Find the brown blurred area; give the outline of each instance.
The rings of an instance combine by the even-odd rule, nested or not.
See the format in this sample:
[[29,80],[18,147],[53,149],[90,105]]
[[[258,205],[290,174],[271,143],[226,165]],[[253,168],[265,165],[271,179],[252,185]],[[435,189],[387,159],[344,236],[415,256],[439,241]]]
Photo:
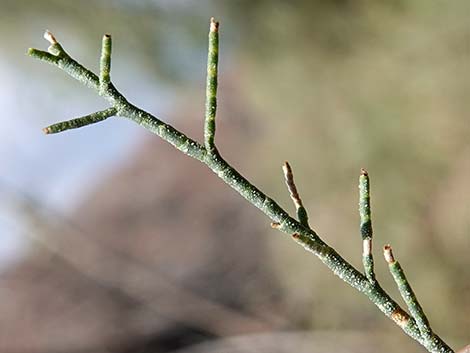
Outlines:
[[[289,159],[312,225],[326,241],[359,269],[361,245],[357,210],[357,177],[362,166],[371,174],[377,278],[398,302],[400,297],[381,258],[381,245],[391,243],[436,332],[455,349],[468,344],[470,321],[470,134],[468,93],[470,86],[470,3],[462,0],[452,2],[392,1],[140,1],[2,1],[1,29],[29,38],[51,21],[63,46],[84,63],[96,62],[100,32],[112,32],[114,36],[113,79],[134,104],[153,108],[160,97],[144,92],[152,81],[171,88],[171,124],[197,140],[202,136],[206,33],[210,15],[221,20],[221,58],[217,142],[222,155],[244,175],[291,212],[292,208],[279,165]],[[105,171],[95,168],[92,186],[72,185],[87,195],[68,213],[46,206],[42,199],[18,193],[14,204],[27,225],[28,253],[0,273],[0,353],[288,352],[294,349],[300,352],[424,352],[363,297],[330,273],[319,261],[268,226],[270,221],[222,182],[212,172],[149,133],[141,133],[134,147],[121,152],[120,162]],[[87,111],[87,90],[41,64],[26,59],[18,67],[34,67],[33,79],[52,81],[45,86],[67,103],[67,92],[84,100],[80,112]],[[38,134],[46,116],[26,118]],[[145,72],[149,81],[141,85],[133,80],[134,70]],[[30,44],[13,40],[10,47],[21,52]],[[111,133],[94,142],[99,147],[113,137]],[[94,157],[78,153],[70,157],[77,160]],[[106,122],[110,132],[114,122]]]

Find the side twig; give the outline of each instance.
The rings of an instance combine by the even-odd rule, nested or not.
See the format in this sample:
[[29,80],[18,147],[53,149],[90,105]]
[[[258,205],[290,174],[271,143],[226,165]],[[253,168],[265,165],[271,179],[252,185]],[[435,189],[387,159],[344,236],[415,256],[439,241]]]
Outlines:
[[307,211],[304,207],[296,186],[294,180],[293,173],[291,167],[287,161],[284,162],[283,169],[286,184],[290,194],[290,196],[295,206],[298,220],[305,227],[309,228],[308,217]]
[[215,121],[217,105],[218,66],[218,57],[219,35],[218,31],[219,23],[212,17],[210,21],[209,42],[207,69],[206,98],[204,135],[205,147],[209,154],[212,154],[216,149],[214,140],[215,136],[216,125]]
[[371,217],[370,196],[370,190],[369,177],[367,171],[361,168],[361,174],[359,180],[359,195],[360,228],[363,244],[363,265],[366,277],[371,283],[375,283],[376,280],[374,270],[374,263],[372,251],[372,238],[373,234]]
[[427,318],[422,308],[417,299],[417,298],[410,285],[399,262],[395,260],[392,250],[391,245],[384,245],[384,257],[389,266],[389,269],[396,283],[400,293],[417,325],[422,336],[426,341],[430,340],[433,334]]
[[400,326],[404,332],[421,344],[431,353],[453,353],[453,351],[439,336],[427,331],[423,317],[410,308],[413,317],[409,316],[380,286],[374,279],[372,257],[372,230],[370,220],[369,189],[367,174],[363,172],[361,178],[361,232],[364,240],[369,239],[364,252],[369,258],[364,262],[366,275],[365,276],[339,255],[335,250],[325,243],[309,225],[306,211],[303,207],[293,180],[292,170],[286,162],[284,169],[288,188],[297,210],[298,221],[292,217],[273,200],[251,183],[221,157],[215,146],[215,119],[217,100],[216,96],[217,90],[218,43],[219,27],[215,20],[211,18],[209,37],[208,70],[206,96],[206,109],[204,129],[204,146],[197,142],[155,116],[131,104],[115,87],[110,79],[111,57],[111,38],[108,34],[103,38],[99,77],[84,67],[68,55],[50,32],[46,32],[45,37],[51,44],[47,52],[35,49],[29,49],[29,55],[43,61],[56,66],[85,85],[96,90],[109,104],[111,108],[78,119],[53,125],[45,129],[46,133],[58,132],[83,126],[103,120],[111,116],[126,117],[160,137],[185,154],[205,164],[220,178],[253,205],[259,209],[271,219],[273,227],[291,236],[296,242],[315,255],[337,276],[366,296],[387,316]]

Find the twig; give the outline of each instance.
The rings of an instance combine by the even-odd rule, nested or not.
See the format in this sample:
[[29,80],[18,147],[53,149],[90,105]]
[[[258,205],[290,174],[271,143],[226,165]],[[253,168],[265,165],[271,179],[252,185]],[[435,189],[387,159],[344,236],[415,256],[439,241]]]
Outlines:
[[392,250],[391,245],[384,245],[384,257],[389,266],[389,269],[396,283],[400,293],[417,325],[422,336],[425,340],[429,341],[433,334],[427,318],[410,285],[399,262],[395,260]]
[[100,62],[100,77],[99,75],[100,92],[103,93],[107,90],[110,83],[111,58],[112,43],[110,34],[104,34],[102,41],[102,48]]
[[373,233],[371,217],[370,196],[370,186],[368,173],[365,169],[361,169],[361,174],[359,180],[359,202],[360,224],[360,229],[363,242],[363,265],[367,279],[372,283],[376,282],[374,270],[374,263],[372,251],[372,241]]
[[298,220],[305,227],[309,228],[308,217],[307,211],[304,207],[296,186],[294,180],[293,173],[291,167],[287,161],[284,162],[283,169],[286,184],[290,194],[290,196],[295,206]]
[[[209,38],[208,76],[204,146],[193,140],[170,125],[128,102],[125,98],[114,86],[111,82],[105,85],[99,83],[108,81],[106,71],[109,66],[110,58],[107,53],[107,47],[103,51],[104,65],[100,65],[100,78],[71,58],[49,32],[45,34],[51,45],[48,52],[32,49],[28,50],[30,55],[41,60],[58,67],[74,78],[97,91],[103,96],[115,111],[114,115],[128,118],[159,136],[179,150],[205,164],[226,183],[252,204],[263,212],[271,219],[273,227],[290,235],[292,239],[317,256],[330,270],[344,281],[368,297],[385,315],[393,320],[402,328],[404,332],[424,346],[429,352],[442,353],[453,353],[453,351],[444,341],[434,334],[429,337],[423,335],[414,318],[410,318],[390,296],[375,282],[371,281],[340,256],[336,251],[325,243],[307,224],[305,220],[301,222],[294,219],[273,200],[246,179],[220,156],[214,143],[215,129],[218,40],[218,25],[216,21],[211,19]],[[109,37],[109,54],[111,51],[111,42]]]
[[205,147],[208,153],[213,153],[216,149],[214,140],[215,136],[216,125],[215,121],[217,105],[218,65],[218,58],[219,36],[218,30],[219,24],[213,17],[210,20],[209,43],[207,67],[206,99],[205,112],[204,139],[205,143]]
[[52,134],[62,132],[66,130],[79,128],[88,125],[100,122],[112,116],[116,115],[117,111],[115,108],[112,107],[105,110],[100,111],[81,117],[57,123],[44,128],[43,132],[47,134]]

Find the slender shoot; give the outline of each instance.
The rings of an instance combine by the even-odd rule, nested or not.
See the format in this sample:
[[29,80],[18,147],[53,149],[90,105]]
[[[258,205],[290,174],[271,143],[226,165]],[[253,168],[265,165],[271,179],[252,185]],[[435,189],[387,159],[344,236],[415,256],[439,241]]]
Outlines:
[[433,335],[430,325],[424,311],[418,301],[417,298],[410,285],[399,262],[395,260],[392,250],[391,245],[384,245],[384,257],[389,266],[389,269],[396,283],[400,293],[408,308],[411,315],[415,320],[419,330],[424,340],[429,341]]
[[102,45],[100,61],[99,85],[99,93],[104,93],[107,89],[110,83],[111,58],[112,44],[111,36],[108,34],[104,34],[102,41]]
[[307,212],[304,207],[296,186],[294,180],[293,172],[291,167],[286,160],[282,168],[285,179],[286,184],[290,194],[290,196],[294,204],[296,209],[297,217],[300,223],[309,229],[308,216]]
[[205,146],[208,153],[211,154],[216,151],[215,142],[216,118],[217,102],[218,70],[219,35],[219,23],[212,17],[210,21],[209,42],[208,51],[207,72],[206,91],[205,114],[204,136]]
[[102,121],[116,114],[117,110],[114,108],[108,108],[108,109],[100,111],[81,117],[57,123],[47,127],[42,130],[46,134],[53,134],[62,132],[66,130],[74,129],[82,127],[88,125],[97,123]]
[[368,173],[365,169],[361,169],[361,174],[359,178],[359,204],[360,224],[360,228],[363,244],[363,252],[362,257],[365,274],[367,278],[371,283],[375,283],[376,279],[374,271],[374,263],[372,251],[372,240],[373,234],[371,217],[370,196],[370,185]]

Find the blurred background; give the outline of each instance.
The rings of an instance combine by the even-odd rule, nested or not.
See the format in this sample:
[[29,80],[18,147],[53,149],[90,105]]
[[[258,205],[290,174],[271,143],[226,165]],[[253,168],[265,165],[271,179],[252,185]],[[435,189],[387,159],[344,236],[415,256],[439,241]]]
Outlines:
[[28,47],[48,48],[42,33],[48,28],[75,59],[96,72],[102,34],[113,34],[112,79],[129,101],[151,112],[196,139],[202,138],[208,21],[214,15],[221,23],[218,129],[217,140],[221,154],[245,176],[292,213],[293,209],[281,173],[282,162],[289,159],[314,229],[354,266],[361,268],[361,242],[358,228],[357,185],[360,167],[367,168],[371,177],[376,269],[381,284],[401,303],[381,255],[382,244],[391,243],[436,332],[456,350],[470,341],[470,125],[468,120],[470,81],[470,1],[442,1],[316,0],[312,1],[108,0],[0,0],[0,28],[3,44],[0,49],[0,163],[0,353],[289,352],[294,346],[297,352],[424,352],[423,348],[412,341],[365,298],[330,273],[317,259],[269,226],[269,220],[220,181],[211,171],[127,120],[114,118],[93,126],[52,136],[42,135],[42,126],[105,108],[105,101],[58,69],[25,56]]

